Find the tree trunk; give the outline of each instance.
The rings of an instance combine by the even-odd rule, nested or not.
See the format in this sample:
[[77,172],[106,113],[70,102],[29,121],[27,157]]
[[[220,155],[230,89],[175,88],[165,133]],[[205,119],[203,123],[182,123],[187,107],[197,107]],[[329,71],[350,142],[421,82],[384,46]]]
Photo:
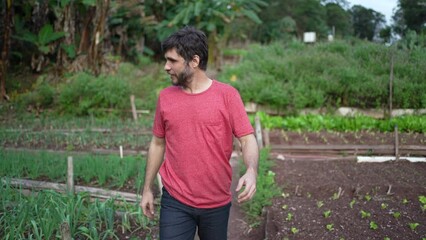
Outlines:
[[2,98],[2,99],[9,100],[9,97],[6,92],[6,78],[9,61],[10,42],[11,26],[12,21],[13,17],[13,13],[12,4],[13,0],[6,0],[5,3],[4,26],[4,28],[3,43],[0,62],[0,90]]
[[[64,37],[66,38],[61,39],[61,43],[67,46],[72,46],[74,45],[75,33],[75,26],[74,9],[74,5],[72,0],[63,10],[62,14],[61,12],[61,17],[58,22],[57,31],[61,31],[66,33],[68,34]],[[56,64],[59,69],[61,69],[69,64],[68,57],[67,53],[61,48],[59,48],[57,55],[57,62]]]
[[88,65],[91,70],[95,75],[99,75],[102,65],[103,61],[102,46],[103,39],[105,35],[105,29],[110,0],[97,0],[95,22],[94,21],[95,26],[89,51],[88,60]]

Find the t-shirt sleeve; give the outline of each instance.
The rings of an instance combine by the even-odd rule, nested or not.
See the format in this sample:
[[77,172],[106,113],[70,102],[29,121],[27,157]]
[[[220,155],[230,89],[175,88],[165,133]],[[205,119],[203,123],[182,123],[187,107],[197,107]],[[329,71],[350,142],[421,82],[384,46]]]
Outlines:
[[232,89],[234,90],[230,96],[229,100],[230,120],[231,124],[233,133],[238,138],[252,133],[255,131],[254,130],[252,126],[245,110],[243,102],[239,93],[236,89]]
[[152,131],[155,136],[160,138],[164,138],[165,136],[165,130],[163,118],[161,108],[161,100],[160,96],[157,101],[156,109],[155,114]]

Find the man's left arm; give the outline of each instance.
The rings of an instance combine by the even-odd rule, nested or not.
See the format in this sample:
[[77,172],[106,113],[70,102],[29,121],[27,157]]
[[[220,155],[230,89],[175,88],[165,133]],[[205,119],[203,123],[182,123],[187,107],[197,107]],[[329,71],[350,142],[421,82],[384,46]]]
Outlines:
[[246,172],[239,180],[236,190],[238,193],[244,186],[244,190],[238,195],[238,202],[241,203],[250,200],[254,195],[256,191],[256,181],[258,170],[258,164],[259,152],[257,142],[253,133],[245,136],[238,138],[240,142],[242,150],[243,160],[246,167]]

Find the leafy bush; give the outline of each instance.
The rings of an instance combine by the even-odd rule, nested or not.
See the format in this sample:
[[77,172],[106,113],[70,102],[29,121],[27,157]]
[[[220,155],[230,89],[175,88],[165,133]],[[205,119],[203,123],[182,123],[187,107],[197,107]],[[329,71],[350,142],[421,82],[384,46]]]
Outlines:
[[[393,132],[395,126],[398,126],[400,132],[417,132],[422,133],[426,132],[426,115],[414,116],[406,116],[396,117],[389,120],[387,119],[375,119],[371,117],[363,116],[348,117],[327,115],[307,115],[283,117],[279,116],[270,116],[260,111],[258,115],[260,119],[262,126],[267,129],[282,129],[294,131],[319,131],[324,130],[341,132],[348,131],[358,131],[367,130],[383,132]],[[250,120],[254,125],[254,116],[250,114]]]
[[18,94],[17,100],[19,107],[29,108],[44,109],[52,106],[54,102],[55,94],[55,88],[45,81],[43,77],[40,77],[32,87],[32,91],[19,95]]
[[59,107],[63,113],[79,116],[90,115],[104,115],[107,108],[122,109],[130,109],[129,99],[130,93],[130,86],[116,75],[95,77],[87,73],[82,72],[68,79],[66,83],[61,86],[61,91],[59,97]]
[[[276,185],[275,180],[275,173],[270,170],[273,164],[273,160],[269,160],[269,149],[264,149],[260,150],[259,165],[257,182],[256,193],[253,198],[253,199],[243,204],[242,207],[249,217],[249,221],[255,222],[260,216],[264,207],[272,204],[272,199],[277,196],[281,193],[280,188]],[[244,166],[241,170],[241,174],[244,174],[246,170]]]
[[288,44],[277,42],[266,45],[251,45],[240,64],[235,66],[226,66],[218,78],[236,87],[240,92],[244,101],[249,101],[270,106],[276,109],[292,111],[304,108],[338,107],[342,106],[366,108],[383,108],[388,105],[389,93],[389,80],[391,59],[394,59],[393,108],[412,108],[417,109],[426,107],[426,82],[424,78],[426,74],[426,48],[420,48],[406,50],[358,40],[351,43],[342,41],[337,41],[330,43],[318,43],[314,45],[305,45],[299,42],[292,42]]

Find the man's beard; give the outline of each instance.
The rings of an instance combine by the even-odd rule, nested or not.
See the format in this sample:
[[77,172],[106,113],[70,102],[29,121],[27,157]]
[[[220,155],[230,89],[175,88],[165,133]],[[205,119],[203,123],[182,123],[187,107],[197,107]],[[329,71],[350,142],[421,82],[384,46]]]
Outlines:
[[186,65],[184,70],[180,73],[177,76],[177,80],[176,82],[172,81],[172,84],[175,86],[179,86],[185,88],[187,88],[193,75],[193,73],[188,65]]

